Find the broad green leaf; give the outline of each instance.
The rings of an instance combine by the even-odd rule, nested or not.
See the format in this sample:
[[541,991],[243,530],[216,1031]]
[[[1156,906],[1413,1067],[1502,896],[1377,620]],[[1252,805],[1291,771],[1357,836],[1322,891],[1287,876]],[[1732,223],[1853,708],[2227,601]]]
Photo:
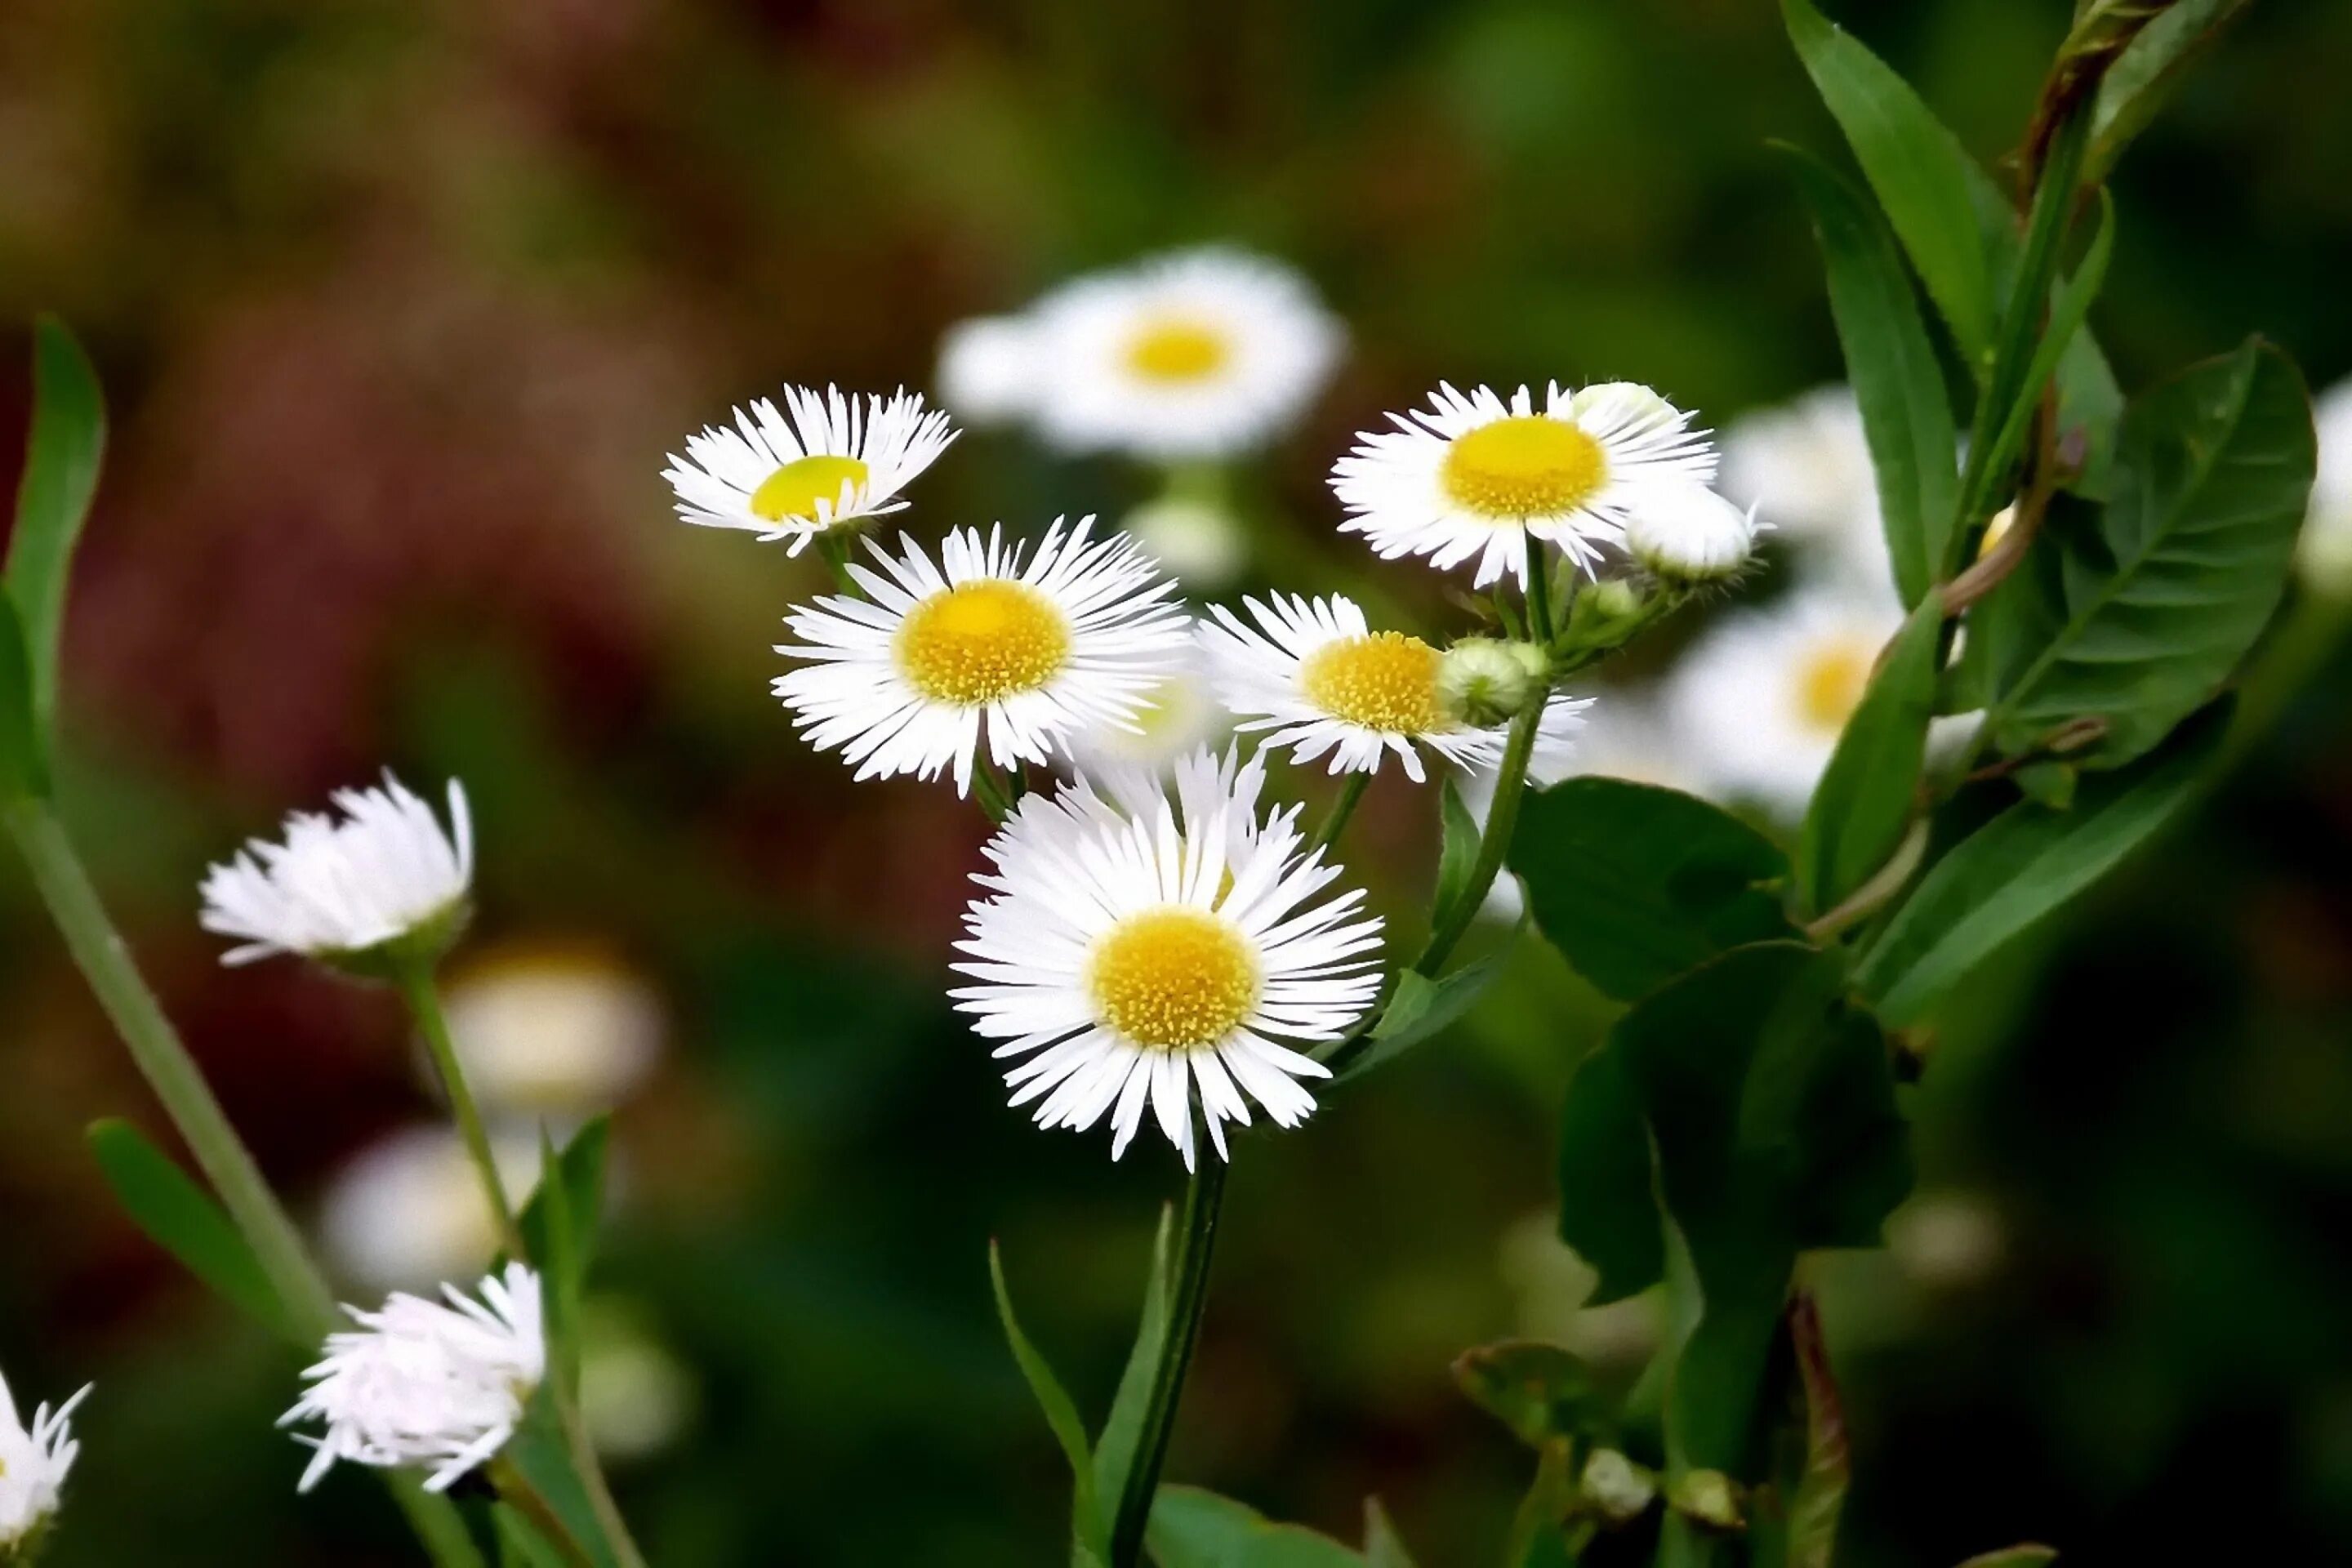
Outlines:
[[1977,374],[1992,341],[1994,301],[1979,206],[1983,171],[1911,87],[1865,47],[1826,19],[1808,0],[1782,0],[1789,36],[1824,103],[1838,121],[1882,207]]
[[1796,866],[1801,903],[1814,914],[1832,907],[1868,879],[1895,853],[1915,812],[1937,692],[1943,630],[1943,601],[1932,591],[1909,616],[1890,645],[1842,735],[1812,798],[1803,825]]
[[2105,724],[2104,738],[2071,760],[2110,768],[2143,755],[2227,680],[2272,615],[2283,591],[2314,474],[2316,444],[2302,378],[2283,353],[2256,340],[2231,356],[2198,366],[2132,404],[2122,426],[2110,501],[2103,508],[2055,503],[2026,559],[1987,603],[1985,665],[1992,698],[1986,719],[1994,744],[2019,755],[2061,727],[2089,719]]
[[2188,70],[2245,6],[2250,0],[2174,0],[2151,18],[2109,68],[2099,86],[2086,177],[2092,181],[2102,180],[2131,140],[2146,126]]
[[1062,1450],[1074,1479],[1073,1521],[1077,1542],[1098,1556],[1108,1554],[1108,1541],[1096,1491],[1094,1466],[1084,1425],[1076,1405],[1046,1361],[1021,1330],[1006,1284],[999,1247],[991,1241],[990,1269],[1000,1322],[1015,1361]]
[[2057,1560],[2060,1554],[2054,1548],[2032,1543],[2024,1543],[1973,1556],[1958,1568],[2040,1568]]
[[1872,457],[1883,521],[1896,584],[1906,605],[1915,605],[1940,574],[1956,514],[1958,432],[1940,366],[1920,310],[1912,279],[1883,220],[1862,195],[1812,155],[1792,148],[1789,150],[1801,191],[1809,205],[1824,259],[1832,313]]
[[1583,1058],[1571,1078],[1563,1108],[1558,1160],[1560,1237],[1599,1276],[1590,1303],[1602,1305],[1635,1294],[1661,1279],[1664,1262],[1660,1217],[1655,1205],[1650,1138],[1638,1092],[1625,1070],[1622,1052],[1612,1039],[1604,1041]]
[[2168,745],[2130,769],[2083,776],[2071,810],[2059,811],[2022,799],[1954,847],[1921,879],[1856,966],[1853,979],[1891,1027],[1915,1024],[1982,962],[2096,881],[2196,795],[2208,764],[2221,749],[2228,720],[2223,704],[2200,717]]
[[105,436],[104,403],[94,370],[68,329],[54,317],[44,316],[36,323],[34,351],[34,409],[5,568],[6,586],[20,616],[32,678],[32,705],[40,736],[48,735],[55,709],[60,634],[72,553],[96,489]]
[[1135,1459],[1153,1383],[1170,1327],[1169,1279],[1173,1217],[1172,1207],[1163,1205],[1154,1241],[1136,1335],[1109,1412],[1096,1447],[1093,1461],[1096,1492],[1098,1499],[1116,1500],[1121,1497]]
[[19,618],[9,595],[0,592],[0,798],[21,798],[46,795],[47,787],[43,735],[35,713],[32,670]]
[[572,1562],[563,1550],[551,1542],[525,1515],[511,1506],[502,1502],[492,1507],[492,1519],[500,1551],[501,1568],[574,1568]]
[[1444,1032],[1467,1014],[1504,969],[1516,948],[1521,923],[1501,945],[1434,981],[1411,969],[1399,973],[1395,988],[1371,1032],[1369,1045],[1339,1075],[1340,1080],[1352,1080]]
[[1362,1555],[1324,1536],[1297,1526],[1271,1523],[1247,1506],[1195,1488],[1163,1485],[1156,1496],[1147,1534],[1147,1548],[1159,1568],[1367,1568]]
[[1507,862],[1526,884],[1530,910],[1539,929],[1583,976],[1611,996],[1633,1001],[1664,982],[1731,947],[1790,933],[1779,889],[1790,875],[1786,857],[1763,836],[1708,803],[1676,791],[1589,775],[1525,795]]
[[274,1288],[245,1237],[209,1194],[136,1129],[123,1121],[108,1119],[91,1124],[86,1138],[110,1187],[139,1228],[218,1296],[283,1338],[316,1349],[305,1337],[293,1332]]
[[1537,1448],[1559,1437],[1605,1438],[1614,1435],[1612,1404],[1603,1396],[1583,1362],[1563,1347],[1530,1341],[1512,1341],[1479,1347],[1464,1352],[1452,1365],[1455,1383],[1471,1401],[1495,1416],[1524,1442]]
[[1454,779],[1447,777],[1441,791],[1441,851],[1433,909],[1441,913],[1451,909],[1465,888],[1481,846],[1482,830],[1466,805]]
[[1378,1498],[1367,1498],[1365,1505],[1365,1568],[1417,1568],[1412,1555]]

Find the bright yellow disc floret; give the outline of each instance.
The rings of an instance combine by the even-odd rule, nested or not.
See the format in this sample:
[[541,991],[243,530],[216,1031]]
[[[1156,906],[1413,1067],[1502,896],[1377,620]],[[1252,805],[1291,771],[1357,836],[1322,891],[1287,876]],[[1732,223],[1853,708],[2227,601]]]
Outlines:
[[1507,417],[1467,431],[1451,442],[1440,469],[1440,485],[1449,499],[1467,511],[1499,520],[1556,515],[1585,503],[1599,492],[1608,479],[1607,457],[1598,441],[1571,422],[1542,416]]
[[947,589],[922,600],[908,613],[895,643],[896,662],[902,674],[925,698],[960,706],[980,706],[1043,687],[1062,669],[1070,653],[1070,627],[1059,608],[1037,590],[1019,582],[989,578]]
[[1258,968],[1250,945],[1227,921],[1203,910],[1173,906],[1128,917],[1097,943],[1088,970],[1088,988],[1103,1025],[1135,1045],[1154,1050],[1188,1050],[1213,1045],[1240,1025],[1255,1006],[1261,984]]

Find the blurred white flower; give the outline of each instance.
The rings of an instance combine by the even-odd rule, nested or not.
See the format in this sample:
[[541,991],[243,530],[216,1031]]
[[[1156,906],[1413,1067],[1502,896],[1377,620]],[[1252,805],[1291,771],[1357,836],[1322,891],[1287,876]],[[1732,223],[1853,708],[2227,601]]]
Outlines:
[[1753,509],[1782,537],[1809,555],[1814,566],[1884,578],[1888,570],[1874,472],[1857,403],[1849,386],[1832,384],[1813,389],[1789,403],[1743,416],[1723,436],[1722,490],[1738,504]]
[[1221,743],[1230,734],[1234,721],[1215,695],[1198,644],[1189,643],[1171,656],[1169,668],[1143,691],[1141,704],[1129,723],[1100,722],[1072,732],[1066,742],[1071,763],[1081,773],[1098,774],[1112,769],[1133,768],[1165,776],[1186,756]]
[[1037,1124],[1085,1130],[1109,1115],[1115,1159],[1123,1153],[1149,1108],[1190,1169],[1195,1162],[1194,1099],[1218,1156],[1225,1155],[1224,1121],[1248,1124],[1254,1099],[1279,1126],[1294,1126],[1315,1108],[1298,1079],[1329,1077],[1328,1068],[1284,1043],[1336,1040],[1378,997],[1380,921],[1362,915],[1360,889],[1321,898],[1341,874],[1317,851],[1303,853],[1297,806],[1263,819],[1255,814],[1265,770],[1201,753],[1181,769],[1178,785],[1150,802],[1106,800],[1082,782],[1052,799],[1028,797],[985,848],[991,868],[974,879],[988,892],[970,908],[957,970],[975,982],[950,994],[999,1058],[1027,1058],[1005,1074],[1015,1107],[1037,1100]]
[[1038,301],[1028,313],[1036,359],[1033,416],[1045,440],[1067,451],[1115,450],[1159,461],[1234,457],[1259,447],[1295,421],[1326,382],[1340,352],[1341,331],[1298,274],[1273,261],[1232,249],[1211,247],[1166,255],[1069,281]]
[[445,1284],[445,1303],[396,1292],[374,1313],[345,1309],[361,1328],[329,1335],[323,1359],[302,1373],[310,1385],[278,1424],[324,1423],[324,1435],[299,1438],[317,1450],[299,1486],[308,1492],[339,1459],[375,1467],[431,1466],[425,1489],[437,1493],[497,1454],[512,1436],[546,1370],[541,1281],[530,1268],[514,1262],[499,1276],[482,1279],[475,1298]]
[[1240,520],[1223,507],[1194,500],[1169,497],[1145,503],[1128,514],[1123,526],[1160,564],[1195,592],[1217,590],[1234,581],[1248,565],[1249,542]]
[[1526,584],[1528,536],[1552,545],[1589,571],[1635,515],[1681,487],[1711,483],[1717,460],[1708,437],[1690,428],[1690,417],[1644,385],[1612,382],[1571,393],[1553,384],[1539,412],[1525,385],[1506,401],[1484,385],[1466,395],[1445,384],[1432,395],[1430,409],[1389,416],[1393,430],[1360,433],[1356,446],[1334,466],[1331,486],[1349,513],[1340,531],[1362,533],[1383,560],[1422,554],[1442,570],[1474,562],[1474,585],[1482,587],[1508,574]]
[[1001,531],[956,530],[942,543],[939,564],[909,536],[902,536],[898,556],[867,545],[887,576],[856,563],[848,569],[868,597],[828,596],[787,616],[787,626],[804,641],[775,650],[806,663],[777,679],[773,688],[814,747],[842,751],[860,779],[916,773],[927,780],[951,770],[959,795],[967,793],[982,750],[1000,767],[1047,761],[1073,731],[1104,723],[1133,724],[1150,688],[1168,672],[1189,637],[1189,617],[1167,601],[1176,585],[1124,534],[1091,542],[1091,517],[1067,530],[1058,519],[1034,551],[1006,542]]
[[1964,1191],[1944,1190],[1916,1193],[1888,1218],[1885,1227],[1885,1244],[1897,1264],[1916,1281],[1937,1289],[1960,1289],[1981,1282],[1998,1268],[2007,1247],[2006,1226],[1998,1209],[1986,1196]]
[[1032,412],[1038,394],[1040,379],[1039,347],[1034,325],[1022,315],[968,319],[950,327],[941,341],[936,380],[940,402],[972,425],[1000,425],[1020,419]]
[[87,1385],[54,1411],[47,1403],[36,1407],[29,1426],[22,1422],[4,1375],[0,1377],[0,1560],[5,1560],[42,1531],[58,1509],[63,1487],[80,1448],[70,1434],[70,1417],[91,1391]]
[[651,982],[618,961],[582,948],[512,946],[473,962],[446,984],[445,1003],[448,1025],[468,1084],[486,1110],[580,1118],[613,1108],[641,1082],[659,1056],[666,1026],[662,1002]]
[[2303,582],[2313,591],[2336,597],[2352,597],[2352,380],[2346,380],[2318,397],[2315,407],[2318,443],[2318,467],[2306,519],[2299,539],[2296,563]]
[[582,1416],[596,1452],[607,1461],[626,1462],[648,1458],[673,1445],[692,1418],[698,1396],[691,1373],[633,1313],[610,1302],[591,1300],[583,1312],[580,1397]]
[[1626,524],[1624,544],[1628,554],[1659,578],[1670,584],[1692,584],[1719,583],[1739,574],[1754,552],[1759,526],[1753,508],[1744,510],[1705,487],[1696,484],[1662,488]]
[[285,821],[283,844],[252,839],[228,861],[211,867],[202,885],[204,929],[244,941],[222,960],[235,965],[284,952],[331,961],[356,959],[406,937],[428,943],[447,941],[462,918],[472,869],[471,824],[464,790],[455,779],[446,787],[450,826],[446,832],[427,805],[387,773],[379,788],[336,791],[331,801],[341,820],[329,814],[295,813]]
[[[320,1214],[321,1241],[339,1278],[376,1289],[425,1287],[479,1269],[500,1247],[497,1223],[461,1137],[448,1123],[428,1123],[394,1131],[361,1152],[339,1171],[327,1188]],[[505,1188],[519,1203],[536,1187],[541,1155],[535,1135],[501,1130],[493,1135],[493,1153]]]
[[924,410],[921,396],[901,391],[886,401],[877,395],[859,399],[829,386],[822,393],[798,385],[782,389],[789,419],[764,397],[735,411],[735,427],[709,427],[687,440],[688,457],[671,454],[664,475],[676,492],[677,514],[689,523],[751,531],[766,541],[789,540],[788,553],[797,554],[817,535],[838,524],[900,510],[907,505],[898,493],[940,456],[955,436],[944,413]]

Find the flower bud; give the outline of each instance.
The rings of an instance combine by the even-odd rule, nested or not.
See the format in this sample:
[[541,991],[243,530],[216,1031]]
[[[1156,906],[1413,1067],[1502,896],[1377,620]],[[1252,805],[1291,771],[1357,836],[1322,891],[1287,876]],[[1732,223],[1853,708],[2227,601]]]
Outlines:
[[1631,619],[1642,611],[1644,597],[1637,585],[1624,578],[1610,578],[1599,582],[1584,597],[1580,605],[1589,605],[1591,613],[1600,620],[1614,623]]
[[1736,1483],[1720,1470],[1693,1470],[1670,1482],[1667,1500],[1675,1511],[1705,1526],[1722,1531],[1737,1530],[1744,1525]]
[[1720,582],[1740,572],[1752,554],[1758,529],[1753,510],[1745,511],[1705,486],[1675,485],[1644,504],[1625,525],[1625,546],[1633,558],[1664,582],[1684,584]]
[[1488,638],[1467,638],[1452,645],[1441,658],[1437,692],[1444,710],[1469,725],[1484,728],[1507,721],[1542,694],[1549,661],[1542,650],[1531,645]]
[[1627,1524],[1645,1511],[1656,1496],[1655,1477],[1620,1450],[1597,1447],[1587,1460],[1580,1480],[1580,1489],[1601,1516],[1612,1526]]

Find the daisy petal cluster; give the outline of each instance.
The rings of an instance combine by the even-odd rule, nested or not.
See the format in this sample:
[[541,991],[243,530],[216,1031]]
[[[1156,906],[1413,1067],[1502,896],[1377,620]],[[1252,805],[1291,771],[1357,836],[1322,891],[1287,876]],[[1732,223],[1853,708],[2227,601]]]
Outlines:
[[1363,914],[1358,889],[1327,896],[1342,873],[1303,845],[1296,807],[1261,818],[1255,807],[1264,765],[1202,754],[1187,763],[1170,789],[1097,791],[1082,781],[1051,800],[1025,800],[986,848],[991,868],[975,879],[989,893],[971,907],[958,969],[973,982],[951,993],[1000,1058],[1023,1058],[1005,1074],[1014,1106],[1033,1105],[1038,1125],[1086,1130],[1109,1118],[1115,1159],[1125,1152],[1148,1110],[1190,1167],[1196,1162],[1195,1112],[1218,1156],[1226,1155],[1224,1123],[1249,1124],[1255,1104],[1279,1126],[1294,1126],[1315,1108],[1300,1079],[1328,1077],[1329,1070],[1297,1047],[1339,1038],[1370,1006],[1380,992],[1380,921]]
[[767,541],[788,540],[788,553],[797,554],[819,535],[844,523],[903,510],[900,491],[936,459],[955,437],[945,413],[925,409],[921,396],[901,391],[889,398],[786,386],[783,410],[764,397],[736,412],[733,427],[709,427],[687,441],[687,456],[671,455],[664,476],[674,488],[679,517],[697,525],[749,530]]
[[22,1421],[4,1375],[0,1377],[0,1561],[6,1561],[43,1531],[58,1509],[63,1488],[80,1448],[70,1434],[70,1418],[91,1390],[86,1386],[56,1409],[44,1403],[36,1407],[29,1426]]
[[299,1485],[310,1491],[338,1460],[381,1468],[430,1467],[425,1489],[437,1493],[497,1454],[513,1436],[546,1371],[541,1280],[528,1267],[510,1263],[502,1274],[483,1279],[473,1297],[445,1284],[442,1302],[397,1292],[373,1313],[347,1309],[360,1328],[329,1335],[324,1358],[303,1373],[310,1385],[279,1425],[323,1424],[322,1435],[299,1438],[316,1451]]
[[2314,405],[2318,447],[2317,468],[2305,526],[2297,542],[2296,568],[2306,587],[2334,597],[2352,596],[2352,381],[2345,381],[2320,395]]
[[447,829],[425,803],[388,773],[378,788],[340,790],[331,798],[331,813],[295,813],[284,824],[282,842],[252,839],[229,860],[211,867],[201,887],[204,929],[243,941],[223,959],[235,965],[285,952],[336,963],[354,959],[410,940],[430,946],[445,942],[462,920],[472,871],[472,826],[463,788],[453,779],[447,787]]
[[1057,520],[1033,550],[1006,541],[1002,531],[955,530],[943,543],[937,561],[908,535],[896,554],[867,542],[877,571],[860,563],[848,570],[866,597],[827,596],[786,616],[799,642],[776,648],[804,666],[777,679],[773,689],[814,747],[842,752],[861,778],[951,772],[960,794],[968,793],[982,752],[999,767],[1045,762],[1076,731],[1105,724],[1133,729],[1189,635],[1189,616],[1169,602],[1176,585],[1125,535],[1095,541],[1088,517],[1069,528]]

